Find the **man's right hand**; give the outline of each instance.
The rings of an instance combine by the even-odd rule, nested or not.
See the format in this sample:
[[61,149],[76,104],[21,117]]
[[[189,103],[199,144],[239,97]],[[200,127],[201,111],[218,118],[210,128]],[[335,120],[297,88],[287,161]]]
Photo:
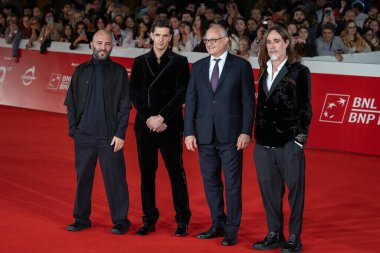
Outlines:
[[195,136],[194,135],[190,135],[190,136],[185,137],[185,144],[187,149],[191,151],[195,151],[197,149],[197,145]]

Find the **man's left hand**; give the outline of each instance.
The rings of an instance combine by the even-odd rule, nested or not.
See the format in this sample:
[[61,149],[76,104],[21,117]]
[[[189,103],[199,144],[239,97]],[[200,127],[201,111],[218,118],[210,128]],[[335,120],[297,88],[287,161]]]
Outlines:
[[114,152],[118,152],[120,150],[124,147],[124,140],[119,138],[115,136],[114,136],[110,145],[112,145],[110,146],[114,145]]
[[146,123],[148,127],[151,131],[156,131],[161,125],[164,121],[164,118],[160,115],[156,115],[158,116],[153,116],[149,117]]
[[240,134],[240,135],[238,138],[237,143],[236,147],[237,145],[237,150],[240,150],[245,148],[248,147],[250,140],[250,136],[246,134]]

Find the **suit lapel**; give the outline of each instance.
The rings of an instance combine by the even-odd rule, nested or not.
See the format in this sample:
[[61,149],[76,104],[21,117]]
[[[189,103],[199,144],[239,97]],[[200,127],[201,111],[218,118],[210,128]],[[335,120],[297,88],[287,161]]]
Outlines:
[[[161,69],[161,70],[154,79],[149,86],[149,91],[155,85],[161,76],[169,66],[173,63],[174,57],[174,55],[170,52],[168,52],[169,61],[163,69]],[[156,56],[149,54],[146,58],[146,62],[153,76],[154,76],[154,72],[152,70],[151,65],[150,67],[148,57],[154,57]],[[154,52],[152,48],[152,53],[154,54]],[[169,50],[168,48],[167,50]]]
[[205,78],[206,81],[207,79],[207,90],[212,94],[214,94],[214,92],[213,92],[209,76],[210,62],[210,60],[211,56],[208,56],[205,61],[204,66],[202,70],[202,73],[201,78]]
[[[270,89],[267,97],[269,97],[273,92],[273,91],[276,87],[280,81],[288,72],[288,69],[287,64],[286,62],[276,77]],[[267,86],[266,83],[266,78],[265,81],[265,86]]]

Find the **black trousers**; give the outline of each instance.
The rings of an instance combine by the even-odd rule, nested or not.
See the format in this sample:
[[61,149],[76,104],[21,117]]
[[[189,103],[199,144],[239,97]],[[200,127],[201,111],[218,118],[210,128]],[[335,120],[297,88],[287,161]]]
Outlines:
[[161,133],[150,132],[146,131],[135,131],[140,169],[141,177],[141,192],[143,215],[143,222],[153,224],[159,219],[159,212],[156,206],[155,193],[155,185],[156,173],[158,166],[158,149],[160,151],[170,178],[174,208],[176,213],[175,220],[177,223],[182,222],[188,224],[190,219],[191,214],[189,206],[189,198],[185,173],[183,165],[182,154],[183,149],[182,144],[182,133],[165,131]]
[[289,192],[288,199],[291,210],[289,225],[289,233],[299,235],[302,231],[302,224],[304,204],[305,184],[305,159],[304,150],[292,140],[282,147],[276,148],[271,148],[256,144],[254,151],[254,157],[259,184],[266,215],[267,223],[269,231],[283,231],[283,227],[284,219],[282,210],[283,204],[283,198],[286,186]]
[[126,181],[126,172],[125,161],[123,153],[123,149],[115,153],[108,140],[97,140],[88,136],[76,133],[74,137],[75,141],[75,163],[77,175],[77,188],[74,209],[74,218],[78,221],[85,222],[89,222],[89,218],[91,213],[91,199],[95,169],[98,158],[99,160],[104,183],[113,224],[124,224],[129,223],[127,217],[129,206],[129,196],[128,187]]
[[[198,145],[199,155],[199,159],[204,188],[207,202],[211,212],[212,222],[212,226],[225,228],[226,233],[237,233],[241,221],[242,209],[242,199],[241,195],[242,187],[242,151],[237,151],[236,143],[220,144],[219,145],[215,140],[213,144],[205,145]],[[224,188],[221,173],[223,167],[223,174],[224,172],[227,216],[224,211]]]

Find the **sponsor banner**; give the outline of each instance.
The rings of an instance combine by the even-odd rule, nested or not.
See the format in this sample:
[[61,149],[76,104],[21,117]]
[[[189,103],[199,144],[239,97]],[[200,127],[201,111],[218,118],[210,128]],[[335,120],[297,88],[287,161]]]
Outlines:
[[348,76],[341,75],[320,74],[312,74],[312,95],[313,117],[309,138],[308,146],[332,150],[336,150],[376,155],[380,155],[380,136],[379,132],[380,128],[380,77],[374,77]]
[[[313,117],[309,136],[308,147],[376,155],[380,155],[380,132],[380,77],[325,74],[312,72],[312,95]],[[11,56],[11,48],[0,47],[0,104],[62,113],[66,113],[66,108],[63,104],[65,96],[69,86],[73,72],[78,65],[90,59],[92,55],[86,54],[55,52],[49,52],[43,55],[37,50],[22,50],[22,57],[19,63],[13,63]],[[119,56],[111,58],[125,67],[130,75],[133,62],[133,58],[124,58]],[[258,71],[255,67],[254,71],[256,90]],[[135,116],[135,110],[132,110],[130,119],[133,123]]]

